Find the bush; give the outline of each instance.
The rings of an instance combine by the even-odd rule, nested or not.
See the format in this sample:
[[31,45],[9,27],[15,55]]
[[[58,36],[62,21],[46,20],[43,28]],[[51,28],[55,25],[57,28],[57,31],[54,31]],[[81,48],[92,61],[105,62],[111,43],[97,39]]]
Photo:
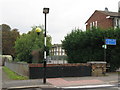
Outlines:
[[108,64],[109,62],[111,66],[111,69],[115,69],[119,67],[120,65],[120,30],[119,28],[114,30],[112,29],[105,30],[99,29],[92,28],[94,29],[90,30],[84,31],[77,29],[78,30],[73,30],[69,35],[68,33],[66,37],[65,35],[65,39],[62,42],[63,47],[65,50],[68,57],[68,62],[71,63],[83,63],[89,61],[104,61],[104,50],[102,47],[102,45],[106,44],[103,42],[105,42],[105,38],[114,39],[118,40],[117,41],[117,45],[106,45],[108,46],[107,50],[106,54],[107,52],[107,56],[106,60]]

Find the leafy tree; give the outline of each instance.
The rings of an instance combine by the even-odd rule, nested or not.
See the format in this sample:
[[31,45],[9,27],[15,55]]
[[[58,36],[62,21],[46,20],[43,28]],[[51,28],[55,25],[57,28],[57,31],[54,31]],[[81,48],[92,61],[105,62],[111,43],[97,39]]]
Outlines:
[[2,25],[2,31],[10,31],[11,29],[11,27],[10,26],[6,24],[2,24],[1,27]]
[[114,39],[118,40],[117,41],[117,45],[116,46],[112,45],[107,45],[108,49],[107,47],[107,59],[106,57],[107,63],[110,63],[111,67],[111,69],[115,69],[119,67],[120,67],[120,53],[119,55],[120,51],[120,30],[119,28],[114,30],[112,29],[105,30],[93,28],[92,30],[83,31],[78,29],[77,30],[73,30],[69,35],[68,33],[66,37],[65,35],[65,39],[62,42],[63,47],[65,50],[68,57],[68,62],[71,63],[83,63],[89,61],[104,61],[104,50],[102,47],[102,45],[106,44],[103,42],[105,42],[105,38]]
[[[20,61],[24,61],[29,63],[36,62],[42,62],[43,58],[44,44],[44,33],[43,35],[44,30],[42,28],[42,33],[41,31],[40,35],[37,35],[37,33],[35,31],[36,26],[35,26],[31,28],[33,29],[26,34],[21,35],[16,41],[15,46],[16,53],[17,55],[16,60]],[[32,62],[32,58],[33,56],[31,55],[35,53],[36,55],[38,50],[40,56],[39,61],[35,61],[34,59]],[[48,49],[47,53],[48,52],[51,46],[51,37],[49,36],[47,36],[47,51]],[[48,56],[48,53],[47,54]]]
[[15,49],[14,48],[15,42],[17,38],[18,36],[19,38],[19,34],[18,29],[15,29],[11,30],[10,26],[5,24],[1,24],[3,25],[0,25],[2,27],[1,31],[2,29],[2,54],[7,55],[13,55],[11,56],[15,57]]

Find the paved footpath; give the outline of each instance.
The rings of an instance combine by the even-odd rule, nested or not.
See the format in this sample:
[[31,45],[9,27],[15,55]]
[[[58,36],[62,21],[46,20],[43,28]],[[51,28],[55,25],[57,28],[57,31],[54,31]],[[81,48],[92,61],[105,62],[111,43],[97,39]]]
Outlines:
[[95,85],[110,84],[117,83],[118,81],[118,74],[116,73],[111,73],[106,76],[95,77],[91,76],[87,77],[73,77],[57,78],[47,78],[47,83],[45,84],[43,84],[43,79],[38,79],[24,80],[20,80],[8,81],[4,81],[3,84],[3,88],[25,88],[34,87],[43,88],[43,87],[47,88],[45,87],[50,88],[55,87],[59,88],[63,87],[78,86],[91,85]]
[[55,86],[56,87],[63,87],[76,86],[91,85],[104,84],[108,84],[117,83],[118,81],[118,74],[116,73],[110,73],[110,74],[106,76],[94,77],[93,76],[89,77],[75,77],[61,78],[55,78],[47,79],[47,82]]
[[61,78],[56,78],[52,79],[48,79],[47,81],[53,85],[57,87],[69,86],[80,85],[87,85],[96,84],[100,84],[105,83],[101,80],[94,79],[92,80],[83,80],[71,81],[67,81]]

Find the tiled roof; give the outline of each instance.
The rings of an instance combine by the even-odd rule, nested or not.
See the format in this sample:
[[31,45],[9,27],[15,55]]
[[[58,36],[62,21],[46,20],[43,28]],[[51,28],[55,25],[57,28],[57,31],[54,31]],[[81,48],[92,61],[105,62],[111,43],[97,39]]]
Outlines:
[[99,10],[95,10],[95,11],[91,16],[85,23],[87,23],[91,17],[92,17],[95,12],[100,12],[108,16],[113,17],[119,17],[120,19],[120,13],[116,12],[106,11]]
[[116,12],[104,11],[96,10],[98,11],[105,14],[109,16],[117,17],[120,16],[120,13]]

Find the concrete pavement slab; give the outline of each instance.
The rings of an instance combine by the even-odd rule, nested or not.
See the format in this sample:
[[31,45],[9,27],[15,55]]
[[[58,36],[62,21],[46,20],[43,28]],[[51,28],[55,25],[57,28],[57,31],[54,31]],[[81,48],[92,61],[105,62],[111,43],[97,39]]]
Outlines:
[[[11,81],[3,82],[2,85],[3,83],[3,88],[16,87],[27,86],[25,87],[29,86],[40,85],[44,85],[42,79],[37,79],[33,80],[19,80]],[[46,83],[46,85],[51,85],[48,83]]]

